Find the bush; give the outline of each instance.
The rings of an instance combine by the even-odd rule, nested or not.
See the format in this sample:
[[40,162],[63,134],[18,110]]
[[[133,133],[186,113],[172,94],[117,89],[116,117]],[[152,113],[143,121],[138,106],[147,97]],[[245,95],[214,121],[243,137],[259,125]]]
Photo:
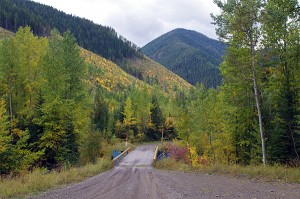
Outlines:
[[84,143],[81,153],[81,163],[84,164],[90,163],[94,163],[96,162],[98,157],[100,157],[101,153],[101,134],[98,132],[92,132],[91,134],[90,132]]
[[179,146],[174,144],[168,143],[165,145],[165,149],[169,154],[171,158],[177,161],[183,161],[185,163],[190,163],[189,156],[189,150],[187,146]]

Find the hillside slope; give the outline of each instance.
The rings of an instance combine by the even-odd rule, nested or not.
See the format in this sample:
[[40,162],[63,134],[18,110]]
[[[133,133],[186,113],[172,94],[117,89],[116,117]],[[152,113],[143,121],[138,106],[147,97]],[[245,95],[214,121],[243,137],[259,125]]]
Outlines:
[[141,58],[135,59],[127,59],[126,64],[125,64],[127,68],[132,68],[137,71],[141,73],[142,77],[138,77],[142,80],[147,83],[151,85],[159,85],[159,86],[163,91],[168,93],[176,91],[186,91],[188,90],[193,86],[190,84],[182,78],[169,70],[160,64],[145,56],[142,60]]
[[[90,73],[89,82],[90,86],[93,87],[99,85],[103,88],[109,92],[122,91],[128,88],[133,86],[137,88],[142,88],[146,87],[149,89],[154,89],[153,86],[158,87],[160,91],[173,96],[176,91],[188,90],[191,86],[190,84],[181,78],[165,68],[156,62],[148,58],[139,59],[132,59],[127,61],[127,64],[135,68],[140,71],[145,78],[142,81],[127,73],[116,64],[111,61],[104,58],[94,53],[83,48],[81,48],[81,55],[89,66],[89,75]],[[0,27],[0,39],[10,36],[14,35],[14,33]]]
[[218,67],[222,60],[223,53],[226,46],[221,42],[211,39],[200,33],[194,31],[182,29],[176,29],[157,38],[142,48],[142,52],[149,57],[163,65],[192,84],[194,85],[198,82],[204,83],[207,87],[215,87],[221,83],[221,76]]
[[141,88],[147,85],[143,82],[130,75],[125,72],[118,66],[114,63],[104,58],[85,49],[81,48],[81,56],[85,59],[85,63],[86,63],[90,66],[89,69],[90,70],[89,74],[91,75],[89,78],[89,82],[90,86],[94,86],[99,85],[107,91],[110,92],[121,91],[124,89],[133,86]]
[[141,57],[142,56],[136,45],[116,33],[114,29],[96,24],[91,21],[67,14],[52,7],[44,5],[28,0],[0,0],[0,26],[15,33],[20,26],[30,26],[36,36],[49,36],[52,29],[56,29],[63,33],[68,30],[72,32],[80,46],[116,63],[120,63],[125,58]]
[[7,30],[0,27],[0,39],[3,39],[7,37],[15,35],[13,33]]
[[[108,64],[108,60],[118,64],[115,65],[109,61],[109,64],[113,70],[109,71],[103,69],[104,76],[103,85],[111,85],[115,88],[122,87],[123,83],[126,84],[131,81],[137,81],[136,78],[132,79],[131,75],[151,85],[156,84],[166,93],[174,92],[174,88],[181,90],[180,88],[187,89],[191,87],[191,85],[159,64],[153,62],[147,58],[145,59],[136,46],[131,42],[120,36],[111,28],[95,24],[88,20],[66,14],[52,7],[26,0],[0,0],[0,26],[8,28],[12,32],[17,31],[18,27],[27,25],[31,27],[35,35],[44,36],[49,36],[51,33],[51,29],[55,28],[62,32],[69,30],[75,37],[80,47],[88,50],[83,52],[84,56],[88,56],[96,63],[100,63],[104,66]],[[122,83],[117,81],[121,74],[123,81]],[[106,82],[109,78],[110,83]],[[97,58],[96,54],[101,56]],[[8,14],[13,12],[14,15]],[[124,80],[129,78],[130,81]],[[125,70],[128,74],[124,73]]]

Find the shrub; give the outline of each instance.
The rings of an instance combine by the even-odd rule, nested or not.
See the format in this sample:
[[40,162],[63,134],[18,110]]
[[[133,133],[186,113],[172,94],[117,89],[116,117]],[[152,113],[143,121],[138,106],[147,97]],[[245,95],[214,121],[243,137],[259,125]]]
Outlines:
[[174,144],[168,143],[165,146],[165,150],[169,153],[170,157],[177,161],[183,161],[185,163],[190,163],[189,156],[189,151],[188,147],[184,146],[179,146]]

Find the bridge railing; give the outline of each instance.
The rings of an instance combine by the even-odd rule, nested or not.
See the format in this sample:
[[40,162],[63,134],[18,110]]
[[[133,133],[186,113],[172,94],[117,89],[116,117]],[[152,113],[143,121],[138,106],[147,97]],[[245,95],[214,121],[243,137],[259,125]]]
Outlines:
[[130,152],[130,147],[128,147],[128,148],[112,160],[112,161],[114,165],[118,165],[123,158]]
[[153,159],[153,163],[155,164],[157,159],[158,147],[158,145],[155,150],[154,156]]

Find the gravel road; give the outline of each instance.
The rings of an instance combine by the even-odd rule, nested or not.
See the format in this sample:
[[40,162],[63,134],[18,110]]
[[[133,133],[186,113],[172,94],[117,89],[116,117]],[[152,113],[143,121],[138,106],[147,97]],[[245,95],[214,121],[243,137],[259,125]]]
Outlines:
[[151,167],[152,159],[154,155],[155,146],[142,146],[137,148],[126,156],[120,165],[109,171],[96,176],[82,182],[63,187],[60,189],[50,191],[34,198],[44,199],[57,198],[88,199],[144,199],[151,198],[156,199],[191,198],[199,199],[224,198],[232,199],[234,198],[257,199],[277,198],[300,199],[300,184],[272,183],[261,182],[256,180],[252,180],[236,178],[231,178],[226,176],[201,174],[178,172],[172,172],[156,170]]

